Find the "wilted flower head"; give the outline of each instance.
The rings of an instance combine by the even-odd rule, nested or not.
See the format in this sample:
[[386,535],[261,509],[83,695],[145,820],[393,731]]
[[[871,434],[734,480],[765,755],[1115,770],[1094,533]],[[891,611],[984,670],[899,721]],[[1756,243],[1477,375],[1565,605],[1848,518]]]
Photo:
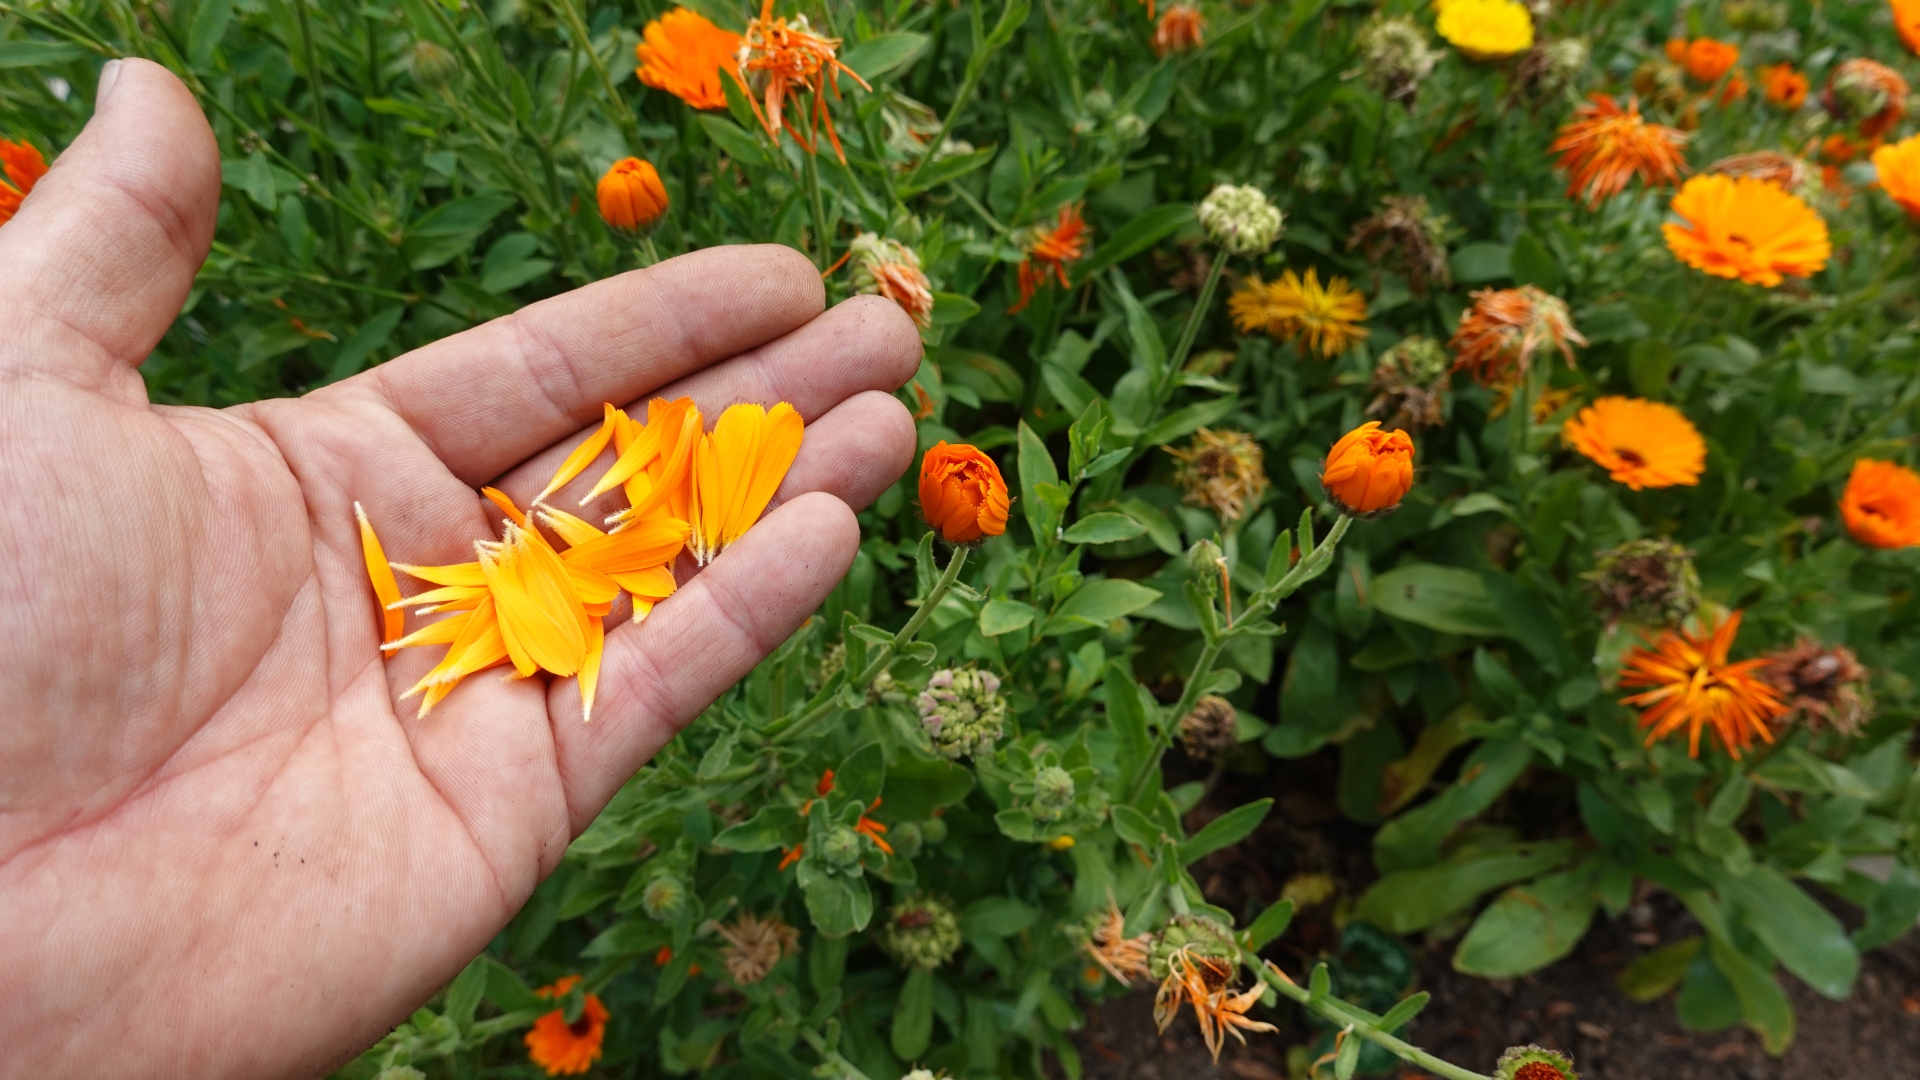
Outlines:
[[1579,1074],[1575,1071],[1570,1057],[1529,1044],[1524,1046],[1513,1047],[1504,1052],[1496,1065],[1495,1080],[1580,1080]]
[[912,248],[898,241],[863,231],[852,241],[849,251],[851,279],[855,291],[862,294],[877,294],[894,301],[923,328],[931,326],[933,298],[929,279],[922,269],[919,257]]
[[1525,51],[1533,45],[1535,37],[1533,16],[1526,6],[1514,0],[1441,0],[1437,5],[1436,29],[1439,35],[1472,60],[1499,59]]
[[1265,992],[1258,982],[1242,993],[1231,988],[1238,969],[1237,952],[1231,930],[1200,916],[1178,916],[1170,923],[1154,947],[1150,963],[1151,973],[1161,981],[1154,1004],[1154,1017],[1159,1030],[1165,1032],[1183,1003],[1192,1005],[1205,1042],[1216,1060],[1228,1033],[1244,1044],[1243,1031],[1270,1032],[1277,1030],[1273,1025],[1250,1020],[1246,1014]]
[[1383,427],[1389,430],[1405,429],[1415,431],[1443,423],[1448,373],[1452,359],[1440,344],[1427,337],[1416,335],[1405,339],[1380,354],[1369,385],[1377,395],[1367,407],[1366,415],[1384,419]]
[[1768,287],[1778,286],[1785,276],[1807,277],[1825,267],[1832,250],[1826,221],[1799,197],[1765,181],[1746,176],[1707,174],[1690,178],[1672,200],[1671,209],[1682,221],[1661,226],[1669,249],[1686,264],[1711,275]]
[[1636,175],[1648,186],[1676,184],[1685,162],[1681,150],[1688,137],[1677,129],[1647,122],[1640,114],[1637,100],[1630,100],[1624,109],[1610,95],[1595,93],[1575,112],[1575,119],[1563,126],[1548,151],[1559,156],[1556,167],[1569,175],[1568,198],[1583,195],[1592,207],[1618,192]]
[[1705,467],[1706,446],[1698,431],[1683,412],[1666,403],[1619,396],[1603,396],[1564,423],[1561,434],[1569,446],[1609,471],[1610,478],[1634,490],[1697,485]]
[[1797,110],[1805,103],[1810,87],[1809,81],[1806,75],[1795,70],[1789,62],[1779,62],[1761,69],[1759,76],[1764,97],[1769,104],[1788,111]]
[[1579,38],[1560,38],[1537,45],[1524,54],[1515,69],[1515,88],[1539,95],[1554,93],[1571,84],[1589,63],[1591,51],[1586,41]]
[[986,756],[1004,731],[1006,702],[999,692],[1001,683],[993,673],[970,668],[940,670],[933,675],[916,701],[924,728],[938,751],[950,759]]
[[1727,657],[1742,619],[1738,610],[1700,635],[1681,628],[1669,629],[1647,643],[1652,647],[1636,646],[1625,655],[1620,686],[1647,690],[1621,699],[1621,704],[1642,707],[1641,726],[1649,729],[1646,745],[1685,726],[1688,732],[1688,755],[1697,758],[1701,733],[1710,727],[1728,753],[1737,760],[1755,738],[1772,743],[1769,723],[1786,710],[1778,693],[1761,677],[1760,670],[1768,664],[1766,657],[1731,663]]
[[657,171],[651,163],[635,157],[628,157],[615,162],[599,180],[596,193],[601,214],[609,226],[619,233],[632,234],[649,228],[664,214],[669,204],[668,196]]
[[49,170],[40,151],[30,143],[0,139],[0,172],[4,173],[5,180],[0,182],[0,226],[9,221],[39,179]]
[[1278,239],[1283,226],[1283,214],[1257,187],[1219,184],[1197,206],[1195,214],[1210,240],[1233,254],[1247,255],[1264,253]]
[[881,942],[886,951],[904,966],[934,969],[947,962],[961,945],[961,933],[956,915],[948,904],[926,893],[919,893],[893,907],[882,929]]
[[799,932],[775,914],[764,919],[752,912],[743,912],[734,922],[717,926],[716,931],[728,944],[723,950],[724,963],[730,977],[738,986],[760,982],[783,957],[798,951]]
[[1240,431],[1200,428],[1185,449],[1166,448],[1176,460],[1175,483],[1183,489],[1185,501],[1192,505],[1212,508],[1223,524],[1239,520],[1245,513],[1249,502],[1257,502],[1268,486],[1262,448],[1251,435]]
[[1890,198],[1905,211],[1910,220],[1920,223],[1920,134],[1874,150],[1872,157],[1881,187]]
[[1357,34],[1356,43],[1366,80],[1389,100],[1401,101],[1410,107],[1421,85],[1438,64],[1444,52],[1429,45],[1422,29],[1412,16],[1376,14]]
[[1366,338],[1370,332],[1361,324],[1367,315],[1365,297],[1351,288],[1346,278],[1334,276],[1322,287],[1315,269],[1310,267],[1303,278],[1292,270],[1285,270],[1279,280],[1268,283],[1253,275],[1229,298],[1229,310],[1238,328],[1245,334],[1261,329],[1280,341],[1300,340],[1302,353],[1312,351],[1329,360],[1345,352],[1351,345]]
[[1433,210],[1425,196],[1386,196],[1375,215],[1356,224],[1348,240],[1348,250],[1360,248],[1369,259],[1377,262],[1388,261],[1406,276],[1410,288],[1417,295],[1425,295],[1431,284],[1444,288],[1452,284],[1446,246],[1452,228],[1446,216]]
[[742,37],[718,26],[704,16],[680,6],[645,25],[641,41],[636,45],[637,77],[642,84],[671,94],[696,109],[720,109],[727,104],[722,82],[737,70],[737,57]]
[[1806,189],[1813,178],[1813,169],[1802,159],[1778,151],[1765,150],[1733,155],[1720,159],[1709,166],[1708,172],[1731,177],[1745,176],[1771,183],[1785,191],[1798,194]]
[[408,67],[415,81],[425,87],[438,88],[450,85],[459,72],[458,61],[449,50],[430,40],[423,39],[416,42],[408,56]]
[[1638,65],[1628,81],[1633,93],[1652,103],[1655,107],[1668,110],[1677,110],[1686,103],[1688,96],[1685,72],[1677,63],[1665,59],[1651,58]]
[[1870,547],[1890,549],[1920,546],[1920,473],[1894,462],[1863,458],[1855,461],[1840,503],[1841,514],[1850,533],[1857,541]]
[[1195,5],[1184,3],[1177,3],[1170,6],[1160,16],[1155,29],[1153,45],[1157,55],[1164,56],[1176,52],[1190,51],[1199,47],[1203,41],[1205,18]]
[[1239,744],[1237,712],[1231,702],[1217,695],[1208,694],[1200,697],[1190,712],[1179,721],[1179,737],[1186,751],[1191,757],[1201,760],[1215,760],[1234,750]]
[[1321,470],[1322,485],[1329,498],[1341,512],[1354,517],[1376,516],[1394,510],[1413,485],[1415,446],[1406,431],[1383,432],[1379,421],[1369,421],[1345,435],[1331,449]]
[[1573,345],[1586,345],[1586,340],[1573,326],[1566,302],[1530,284],[1513,289],[1479,290],[1471,294],[1472,306],[1466,311],[1448,345],[1455,357],[1453,370],[1467,370],[1483,385],[1507,385],[1526,373],[1536,352],[1551,345],[1573,366]]
[[1778,720],[1783,724],[1799,717],[1814,731],[1824,726],[1849,736],[1858,734],[1873,705],[1866,683],[1868,672],[1846,646],[1827,646],[1803,637],[1794,646],[1770,653],[1761,675],[1785,701],[1786,710]]
[[972,544],[1005,532],[1010,508],[1009,491],[996,462],[970,444],[947,444],[942,440],[925,453],[917,486],[923,518],[950,544]]
[[[738,67],[742,78],[761,77],[760,94],[748,94],[748,100],[770,138],[778,143],[782,131],[788,132],[803,149],[813,154],[818,131],[823,128],[840,161],[846,160],[829,112],[827,95],[839,96],[838,75],[844,73],[866,91],[872,88],[861,76],[836,58],[841,39],[825,37],[812,31],[804,14],[790,21],[773,15],[774,0],[764,0],[759,16],[750,20],[738,50]],[[808,136],[785,120],[785,108],[802,93],[811,94],[812,105]]]
[[[579,1018],[568,1024],[564,1009],[555,1009],[539,1017],[523,1037],[531,1062],[544,1069],[549,1076],[585,1074],[602,1055],[606,1024],[610,1014],[596,994],[586,994]],[[540,998],[554,999],[565,997],[581,980],[580,975],[569,975],[535,992]]]
[[1582,575],[1598,594],[1598,607],[1606,616],[1609,626],[1622,619],[1649,626],[1673,626],[1690,616],[1699,605],[1699,578],[1692,561],[1692,552],[1667,538],[1642,538],[1624,543],[1597,555],[1594,569]]
[[1864,58],[1853,58],[1843,62],[1834,69],[1823,97],[1823,105],[1836,120],[1856,124],[1861,137],[1870,140],[1879,139],[1904,117],[1909,84],[1893,69],[1876,61]]
[[1079,260],[1084,254],[1089,232],[1078,204],[1061,208],[1056,224],[1051,229],[1036,227],[1025,231],[1021,238],[1026,257],[1018,266],[1016,276],[1021,299],[1009,309],[1009,314],[1025,309],[1038,287],[1055,278],[1063,289],[1071,287],[1066,268],[1066,264]]
[[1132,979],[1149,973],[1149,957],[1153,944],[1153,935],[1144,933],[1130,938],[1124,935],[1125,918],[1110,895],[1109,907],[1105,913],[1089,917],[1090,926],[1081,932],[1086,935],[1085,948],[1096,962],[1123,985],[1131,985]]

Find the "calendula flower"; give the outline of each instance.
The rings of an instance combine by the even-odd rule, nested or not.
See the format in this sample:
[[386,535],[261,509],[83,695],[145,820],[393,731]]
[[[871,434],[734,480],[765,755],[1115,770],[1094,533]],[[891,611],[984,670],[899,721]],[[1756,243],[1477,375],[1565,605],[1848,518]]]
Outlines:
[[1800,638],[1793,647],[1769,653],[1761,675],[1783,699],[1787,710],[1777,719],[1781,725],[1801,718],[1812,731],[1828,728],[1847,736],[1857,735],[1872,709],[1872,700],[1866,684],[1868,673],[1851,650],[1843,646],[1827,646],[1808,638]]
[[1883,146],[1873,152],[1872,161],[1877,171],[1880,186],[1915,222],[1920,223],[1920,134],[1892,144]]
[[1356,517],[1375,516],[1395,509],[1413,485],[1415,446],[1406,431],[1382,431],[1379,421],[1369,421],[1345,435],[1330,450],[1321,472],[1321,481],[1327,495],[1341,512]]
[[1008,489],[997,465],[982,452],[970,444],[948,444],[941,440],[924,454],[917,488],[923,517],[948,543],[970,544],[1004,533],[1010,508]]
[[636,45],[638,80],[645,85],[672,94],[696,109],[717,109],[727,106],[722,79],[734,75],[742,38],[685,7],[677,7],[660,18],[646,23],[642,41]]
[[735,404],[723,412],[713,431],[702,436],[693,458],[692,515],[688,550],[702,566],[708,564],[726,548],[736,542],[759,518],[798,454],[805,425],[795,409],[783,401],[770,410],[754,403]]
[[950,669],[936,671],[916,700],[923,728],[937,751],[949,759],[989,757],[994,745],[1004,732],[1007,704],[1004,696],[999,693],[1001,682],[993,673],[970,668]]
[[1234,750],[1239,744],[1237,711],[1228,699],[1209,693],[1200,697],[1190,712],[1179,721],[1178,736],[1189,756],[1199,760],[1215,760]]
[[1549,344],[1560,352],[1571,369],[1574,362],[1572,345],[1585,345],[1587,340],[1574,329],[1566,302],[1530,285],[1512,289],[1475,291],[1469,298],[1473,301],[1447,345],[1456,357],[1452,369],[1468,371],[1483,385],[1511,385],[1530,368],[1532,356]]
[[1445,244],[1453,230],[1446,216],[1433,210],[1425,196],[1396,196],[1386,196],[1375,215],[1357,223],[1349,237],[1348,250],[1360,249],[1370,260],[1387,263],[1402,272],[1414,294],[1424,296],[1432,284],[1444,288],[1451,284],[1451,274]]
[[626,157],[614,163],[598,181],[596,195],[602,217],[617,233],[632,234],[651,227],[668,208],[669,198],[656,169],[650,162],[634,157]]
[[[580,1017],[571,1023],[566,1022],[564,1009],[556,1009],[540,1017],[524,1037],[532,1063],[544,1069],[549,1076],[584,1074],[603,1053],[603,1042],[609,1013],[597,995],[586,994]],[[541,997],[551,999],[564,997],[582,978],[571,974],[535,992]]]
[[1009,314],[1025,309],[1038,287],[1055,278],[1063,289],[1071,287],[1065,266],[1083,257],[1090,232],[1081,214],[1080,204],[1075,204],[1061,208],[1056,224],[1050,229],[1034,228],[1026,231],[1023,246],[1026,256],[1016,269],[1020,300],[1009,309]]
[[1284,271],[1280,279],[1267,284],[1257,276],[1249,278],[1229,300],[1229,310],[1242,333],[1263,330],[1280,341],[1300,340],[1302,352],[1314,351],[1324,358],[1336,357],[1370,333],[1361,323],[1367,316],[1365,297],[1351,288],[1346,278],[1333,276],[1323,288],[1313,267],[1308,269],[1304,278],[1290,270]]
[[1920,55],[1920,0],[1890,0],[1890,7],[1895,27],[1902,41],[1910,51]]
[[1166,971],[1156,996],[1154,1014],[1159,1030],[1165,1032],[1182,1003],[1192,1005],[1205,1042],[1216,1061],[1228,1033],[1245,1045],[1244,1031],[1271,1032],[1278,1030],[1273,1025],[1249,1019],[1246,1014],[1265,992],[1259,983],[1240,993],[1230,987],[1238,966],[1234,960],[1208,953],[1204,944],[1187,943],[1174,950],[1165,961]]
[[930,281],[923,270],[917,253],[904,243],[864,232],[856,236],[849,249],[850,269],[855,292],[866,294],[877,294],[894,301],[921,327],[930,327],[933,298]]
[[1907,81],[1890,67],[1867,58],[1854,58],[1843,62],[1834,69],[1823,95],[1823,105],[1836,120],[1857,125],[1860,136],[1871,143],[1882,137],[1904,117],[1909,89]]
[[1769,722],[1786,710],[1780,696],[1759,674],[1768,662],[1766,657],[1731,663],[1727,656],[1741,624],[1741,613],[1736,611],[1699,636],[1684,629],[1670,629],[1648,642],[1651,648],[1636,646],[1625,655],[1620,682],[1621,687],[1649,689],[1622,699],[1621,704],[1643,708],[1639,724],[1648,729],[1647,746],[1684,726],[1688,732],[1689,755],[1697,758],[1701,732],[1710,727],[1726,751],[1737,760],[1755,738],[1772,742]]
[[1368,82],[1389,100],[1402,102],[1410,108],[1421,85],[1431,74],[1444,54],[1429,44],[1422,29],[1412,16],[1376,13],[1356,35],[1355,42],[1361,61],[1361,70]]
[[1759,78],[1765,99],[1769,104],[1787,111],[1797,110],[1805,103],[1810,86],[1807,76],[1793,68],[1790,62],[1779,62],[1761,69]]
[[[750,21],[738,51],[739,70],[745,78],[760,77],[763,83],[758,95],[750,93],[748,99],[769,137],[777,143],[783,130],[809,153],[813,153],[818,132],[823,128],[841,163],[846,161],[829,111],[827,95],[839,96],[838,75],[844,73],[864,90],[872,91],[870,84],[836,57],[840,39],[824,37],[812,31],[804,15],[791,21],[773,16],[774,0],[764,0],[759,16]],[[790,102],[804,92],[812,96],[812,107],[807,136],[785,120],[785,112]]]
[[1095,962],[1122,985],[1130,986],[1133,978],[1149,974],[1149,960],[1153,935],[1145,933],[1128,938],[1124,932],[1125,918],[1110,894],[1108,910],[1104,914],[1088,917],[1093,920],[1091,929],[1082,931],[1086,936],[1085,949]]
[[1739,58],[1739,48],[1735,45],[1706,37],[1700,37],[1687,42],[1681,50],[1677,62],[1681,64],[1691,78],[1702,84],[1713,84],[1733,69]]
[[1565,1055],[1530,1044],[1507,1049],[1496,1063],[1495,1080],[1580,1080],[1580,1076],[1574,1069],[1572,1060]]
[[1812,169],[1806,162],[1796,157],[1776,151],[1758,151],[1728,156],[1717,161],[1707,168],[1709,172],[1732,177],[1746,176],[1772,184],[1787,192],[1797,194],[1806,189],[1812,178]]
[[1597,593],[1597,605],[1611,626],[1624,619],[1644,625],[1665,627],[1679,624],[1696,610],[1700,601],[1700,581],[1689,550],[1668,538],[1639,538],[1598,554],[1594,569],[1582,575]]
[[1153,45],[1157,55],[1164,56],[1176,52],[1190,51],[1198,48],[1203,42],[1205,18],[1196,6],[1184,3],[1177,3],[1170,6],[1158,19],[1153,38]]
[[1572,448],[1609,471],[1610,478],[1635,490],[1696,485],[1705,466],[1706,445],[1695,427],[1678,409],[1664,403],[1610,395],[1599,399],[1565,423],[1561,435]]
[[1250,434],[1231,430],[1215,431],[1202,427],[1185,449],[1166,448],[1176,461],[1174,483],[1183,489],[1185,501],[1191,505],[1211,508],[1225,525],[1244,517],[1249,503],[1256,503],[1268,486],[1261,446]]
[[1560,129],[1548,152],[1559,155],[1556,167],[1569,175],[1568,198],[1583,194],[1590,207],[1623,190],[1635,175],[1648,186],[1675,185],[1685,164],[1682,149],[1688,137],[1677,129],[1647,122],[1639,113],[1637,100],[1630,100],[1624,110],[1613,97],[1595,92],[1575,113],[1575,118]]
[[1424,336],[1414,335],[1401,341],[1380,355],[1369,384],[1376,396],[1367,406],[1365,415],[1385,418],[1383,426],[1388,430],[1406,429],[1412,432],[1443,423],[1449,369],[1453,360],[1438,343]]
[[1920,546],[1920,473],[1894,462],[1863,458],[1855,462],[1840,502],[1841,515],[1849,531],[1857,541],[1871,547],[1886,549]]
[[1534,45],[1534,25],[1532,15],[1525,5],[1514,0],[1444,0],[1438,6],[1436,24],[1438,34],[1472,60],[1498,59],[1521,53]]
[[1210,241],[1234,254],[1247,255],[1265,253],[1279,237],[1284,223],[1284,215],[1261,190],[1250,185],[1219,184],[1196,206],[1195,215]]
[[1708,174],[1690,178],[1675,196],[1670,207],[1683,221],[1661,226],[1670,250],[1683,262],[1711,275],[1768,287],[1778,286],[1786,275],[1806,277],[1823,269],[1832,251],[1826,222],[1806,202],[1773,184],[1753,178]]
[[28,143],[0,139],[0,172],[4,172],[5,181],[0,181],[0,226],[9,221],[40,178],[49,170],[40,150]]
[[762,981],[782,958],[798,951],[799,932],[776,914],[764,919],[752,912],[744,912],[732,923],[716,925],[715,930],[728,945],[722,950],[725,969],[736,985],[748,985]]
[[943,965],[958,951],[962,938],[957,916],[949,904],[927,893],[919,893],[894,906],[881,930],[881,944],[902,966],[932,969]]

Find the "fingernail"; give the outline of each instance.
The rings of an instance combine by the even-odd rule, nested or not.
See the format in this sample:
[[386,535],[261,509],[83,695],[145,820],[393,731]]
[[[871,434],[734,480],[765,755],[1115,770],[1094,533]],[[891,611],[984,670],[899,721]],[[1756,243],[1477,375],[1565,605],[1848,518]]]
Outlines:
[[121,73],[122,61],[115,58],[104,65],[99,75],[96,92],[95,107],[95,112],[104,104],[115,85]]

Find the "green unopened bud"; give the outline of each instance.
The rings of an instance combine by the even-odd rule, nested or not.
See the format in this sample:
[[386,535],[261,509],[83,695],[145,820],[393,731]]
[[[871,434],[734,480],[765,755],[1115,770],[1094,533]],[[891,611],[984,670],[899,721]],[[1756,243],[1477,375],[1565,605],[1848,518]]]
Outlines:
[[1058,766],[1048,766],[1038,770],[1034,777],[1031,812],[1035,820],[1044,823],[1059,820],[1072,805],[1075,793],[1075,783],[1070,773]]
[[859,863],[862,852],[860,834],[850,827],[838,826],[830,831],[823,846],[822,854],[829,863],[839,867],[852,867]]
[[926,894],[919,894],[893,907],[882,932],[882,946],[902,964],[909,967],[937,968],[951,958],[961,945],[961,934],[957,918],[949,905]]
[[1232,253],[1245,255],[1265,253],[1282,232],[1284,217],[1263,192],[1254,187],[1219,184],[1197,205],[1196,215],[1209,239]]
[[923,832],[921,826],[917,823],[909,821],[895,824],[890,827],[888,834],[889,842],[899,856],[910,859],[918,855],[923,847]]
[[1191,546],[1186,556],[1190,574],[1197,581],[1205,583],[1210,596],[1217,594],[1222,563],[1224,558],[1222,551],[1211,539],[1202,539]]
[[935,817],[928,820],[919,827],[925,843],[929,845],[936,845],[944,841],[948,834],[948,827],[943,818]]
[[685,885],[676,877],[663,875],[655,878],[646,885],[642,892],[641,905],[646,914],[656,921],[664,923],[671,922],[680,914],[687,904],[688,894]]
[[409,56],[409,68],[415,81],[423,86],[437,88],[449,85],[459,73],[459,62],[447,49],[430,40],[420,40],[414,45]]

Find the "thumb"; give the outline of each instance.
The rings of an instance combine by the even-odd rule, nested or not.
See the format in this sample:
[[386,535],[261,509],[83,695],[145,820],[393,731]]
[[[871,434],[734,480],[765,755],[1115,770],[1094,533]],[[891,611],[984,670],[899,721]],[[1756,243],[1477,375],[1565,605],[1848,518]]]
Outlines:
[[177,315],[211,242],[219,200],[219,152],[211,130],[189,91],[167,69],[143,59],[112,60],[102,69],[93,119],[34,187],[16,215],[0,228],[0,296],[8,297],[0,321],[0,373],[44,372],[90,388],[105,389],[120,370],[141,364]]

